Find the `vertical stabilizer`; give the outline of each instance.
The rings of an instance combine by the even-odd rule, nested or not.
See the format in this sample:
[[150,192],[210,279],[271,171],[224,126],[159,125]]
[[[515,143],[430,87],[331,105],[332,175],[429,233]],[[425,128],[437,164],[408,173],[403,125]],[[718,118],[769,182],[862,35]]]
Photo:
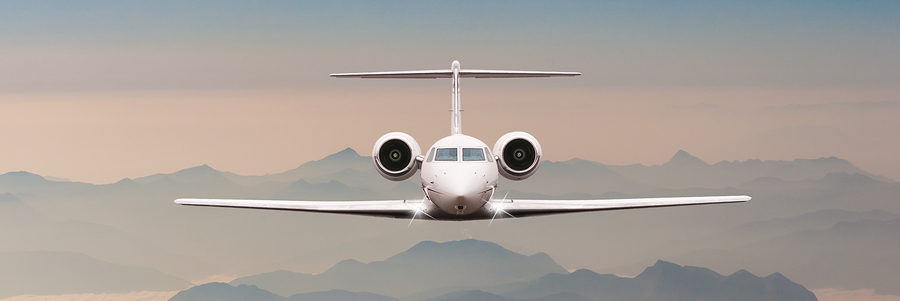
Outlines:
[[451,116],[451,134],[461,134],[461,116],[459,84],[459,77],[460,65],[459,61],[455,60],[451,63],[452,79],[452,92],[451,99],[452,103]]

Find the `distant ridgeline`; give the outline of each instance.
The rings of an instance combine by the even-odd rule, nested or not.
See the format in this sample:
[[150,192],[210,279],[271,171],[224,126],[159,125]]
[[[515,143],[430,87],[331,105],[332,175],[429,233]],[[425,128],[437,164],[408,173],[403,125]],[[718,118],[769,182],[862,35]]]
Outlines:
[[[687,267],[673,270],[698,272],[695,281],[675,287],[704,288],[708,301],[733,292],[731,283],[757,278],[754,291],[780,295],[779,272],[812,289],[874,289],[876,293],[900,295],[900,238],[900,183],[860,170],[848,161],[832,157],[783,161],[749,160],[708,163],[681,150],[663,165],[608,165],[587,160],[545,161],[533,178],[517,182],[501,180],[497,194],[517,198],[606,198],[746,194],[754,197],[750,203],[736,205],[617,211],[542,217],[527,221],[510,218],[499,223],[435,224],[425,221],[414,223],[407,233],[407,221],[290,212],[179,207],[171,202],[178,197],[319,200],[421,199],[421,185],[415,181],[390,182],[377,175],[370,158],[348,149],[280,173],[255,176],[238,175],[203,165],[178,171],[98,185],[62,180],[26,172],[0,173],[0,243],[0,262],[0,298],[26,294],[122,293],[137,291],[180,291],[192,285],[187,279],[207,279],[214,275],[248,275],[263,270],[288,269],[297,271],[322,270],[322,263],[392,253],[424,239],[459,239],[462,227],[476,236],[489,234],[524,249],[543,250],[568,263],[600,272],[634,276],[657,259],[729,272],[744,269],[770,277],[756,278],[739,273],[722,278]],[[690,291],[673,292],[664,286],[678,279],[650,280],[646,274],[662,266],[657,265],[635,278],[619,278],[580,271],[571,274],[542,254],[527,256],[501,252],[503,260],[467,258],[452,262],[453,254],[443,254],[441,267],[417,271],[408,266],[421,266],[417,256],[433,260],[426,251],[419,255],[405,253],[434,247],[437,254],[450,245],[425,243],[380,263],[341,262],[322,274],[311,275],[280,271],[237,279],[233,289],[248,290],[239,284],[253,284],[280,297],[339,289],[409,299],[438,297],[465,299],[533,298],[526,285],[537,285],[536,280],[585,281],[584,288],[606,287],[600,281],[615,282],[619,293],[653,296],[694,293]],[[565,289],[551,299],[576,298],[573,294],[594,298],[599,293]],[[223,285],[209,285],[206,290],[230,289]],[[347,292],[324,293],[340,295],[340,299],[351,299]],[[443,283],[449,286],[438,290],[431,283]]]
[[766,301],[789,300],[794,301],[817,300],[812,292],[777,273],[761,278],[743,270],[728,276],[723,276],[705,268],[682,266],[660,260],[633,279],[607,274],[600,274],[584,269],[569,273],[543,253],[527,256],[510,251],[494,243],[470,239],[442,243],[424,242],[385,260],[366,264],[355,261],[345,261],[318,275],[278,271],[240,278],[229,283],[209,283],[193,287],[175,295],[171,301],[224,300],[336,300],[544,300],[657,300],[662,301],[695,300]]

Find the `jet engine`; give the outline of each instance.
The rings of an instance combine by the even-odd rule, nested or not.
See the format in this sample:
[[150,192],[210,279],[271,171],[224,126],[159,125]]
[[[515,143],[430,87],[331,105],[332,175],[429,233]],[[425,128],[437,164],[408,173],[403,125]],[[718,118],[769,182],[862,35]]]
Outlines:
[[529,134],[524,132],[511,132],[502,136],[496,143],[493,149],[494,155],[498,157],[499,173],[508,179],[515,180],[522,180],[527,178],[534,174],[539,166],[542,155],[541,147],[536,138]]
[[372,154],[373,161],[378,172],[387,179],[394,181],[401,181],[410,178],[420,167],[417,157],[421,156],[421,151],[419,145],[414,138],[405,133],[399,132],[391,132],[380,137],[375,144]]

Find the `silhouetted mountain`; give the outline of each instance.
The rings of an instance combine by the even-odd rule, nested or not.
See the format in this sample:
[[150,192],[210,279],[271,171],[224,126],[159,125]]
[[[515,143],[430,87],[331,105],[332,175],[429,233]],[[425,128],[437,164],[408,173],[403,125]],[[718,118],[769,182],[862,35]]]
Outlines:
[[285,299],[291,301],[393,301],[398,299],[376,294],[364,292],[352,292],[344,290],[332,290],[328,291],[325,291],[297,294],[291,296]]
[[215,282],[196,286],[178,293],[168,300],[173,301],[247,301],[251,300],[256,301],[284,301],[286,298],[258,288],[251,285],[246,285],[232,286],[228,284],[219,282]]
[[683,150],[679,150],[669,161],[661,165],[647,166],[638,164],[621,166],[610,165],[579,159],[573,159],[561,162],[543,161],[539,171],[531,178],[524,181],[510,181],[502,180],[501,187],[505,190],[515,191],[517,197],[559,196],[564,194],[579,193],[594,195],[603,195],[615,192],[628,194],[649,193],[662,189],[715,188],[737,187],[760,178],[769,178],[789,181],[820,180],[828,174],[838,173],[857,174],[882,182],[891,180],[869,174],[857,168],[845,160],[835,158],[805,159],[798,159],[791,161],[764,161],[758,160],[736,161],[724,161],[711,165]]
[[161,190],[172,189],[189,193],[202,193],[210,191],[241,191],[240,187],[226,177],[224,173],[217,170],[207,165],[201,165],[181,170],[170,174],[158,174],[134,179],[134,182],[145,185],[145,187],[156,190]]
[[667,162],[662,165],[663,167],[670,168],[700,168],[708,166],[708,164],[699,158],[694,156],[683,150],[678,150],[674,156]]
[[168,301],[282,301],[393,301],[398,299],[370,293],[339,290],[324,291],[293,295],[289,297],[284,297],[256,287],[252,285],[243,285],[233,286],[225,283],[215,282],[196,286],[178,293]]
[[705,268],[682,266],[663,261],[659,261],[654,265],[647,268],[635,278],[624,278],[612,275],[602,275],[586,270],[580,270],[567,274],[551,274],[529,283],[518,289],[502,294],[518,298],[533,298],[553,293],[568,293],[586,297],[592,300],[658,300],[662,301],[693,300],[816,300],[815,294],[779,274],[775,274],[762,278],[742,270],[726,277]]
[[232,181],[246,185],[254,185],[266,182],[293,182],[302,179],[311,179],[339,172],[343,170],[350,169],[361,171],[365,171],[373,168],[372,160],[368,157],[360,156],[356,151],[349,147],[341,151],[322,158],[322,159],[301,164],[299,167],[280,173],[258,176],[245,176],[228,173],[227,175]]
[[149,268],[126,266],[100,261],[82,254],[65,252],[0,252],[0,298],[24,294],[34,294],[38,295],[84,293],[121,292],[148,290],[157,290],[161,291],[181,289],[191,285],[186,281]]
[[462,290],[448,293],[434,298],[425,299],[431,301],[503,301],[592,301],[596,299],[586,297],[570,292],[558,292],[538,297],[528,298],[516,298],[508,297],[479,290]]
[[[418,275],[432,282],[431,287],[462,288],[434,297],[415,297],[414,299],[450,301],[460,300],[491,301],[557,300],[566,301],[601,300],[646,300],[651,301],[706,300],[767,301],[790,300],[795,301],[816,300],[815,294],[777,273],[761,278],[742,270],[725,277],[706,268],[682,266],[660,260],[635,278],[625,278],[612,275],[603,275],[584,269],[569,273],[550,273],[536,279],[524,280],[510,273],[493,277],[508,277],[492,283],[472,282],[465,285],[443,282],[440,275],[447,274],[470,278],[473,274],[431,268],[435,265],[418,267],[429,272]],[[217,299],[234,300],[234,296],[249,300],[396,300],[386,296],[337,290],[297,294],[287,298],[275,296],[256,286],[243,284],[235,286],[217,283],[198,286],[181,292],[171,299],[185,301]],[[443,261],[443,256],[460,251],[469,256],[473,250],[489,253],[493,260],[506,263],[494,267],[518,270],[531,263],[503,259],[508,256],[519,258],[523,256],[491,243],[467,240],[447,243],[424,242],[391,258],[416,261],[422,260]],[[379,284],[400,283],[408,286],[394,288],[388,293],[398,296],[410,297],[409,293],[424,281],[411,282],[403,273],[411,272],[407,267],[397,271],[382,270],[380,277],[368,279]],[[334,267],[349,272],[363,270],[368,265],[354,261],[345,261],[342,267]],[[337,286],[350,287],[360,286],[353,279],[341,278]],[[291,277],[290,272],[272,272],[270,276]],[[315,276],[307,276],[303,280],[316,282]],[[430,252],[439,253],[431,257]],[[451,258],[450,262],[458,261]]]
[[465,291],[460,291],[448,293],[428,300],[439,301],[508,301],[511,299],[498,295],[479,290],[467,290]]
[[852,289],[875,288],[876,292],[894,294],[900,294],[895,278],[900,268],[896,250],[900,250],[900,217],[889,220],[858,219],[854,221],[841,221],[828,228],[791,232],[756,241],[752,241],[724,249],[706,249],[671,258],[684,262],[702,263],[726,269],[736,269],[738,265],[751,266],[757,271],[773,272],[778,271],[804,280],[805,284],[815,287],[839,287]]
[[[625,177],[607,166],[594,162],[576,158],[561,162],[545,161],[541,164],[537,173],[525,181],[512,181],[501,179],[500,187],[505,191],[510,190],[527,193],[546,195],[556,195],[576,193],[603,193],[613,191],[627,193],[633,193],[655,189],[655,187],[645,184],[641,181]],[[513,194],[512,197],[523,197],[523,195]]]
[[438,288],[452,287],[488,286],[534,279],[548,273],[566,271],[545,254],[541,253],[528,256],[510,251],[494,243],[468,239],[441,243],[428,241],[422,242],[407,250],[382,261],[363,263],[353,260],[342,261],[323,273],[316,275],[280,271],[239,278],[230,284],[251,284],[284,296],[300,293],[311,292],[326,289],[344,289],[354,291],[364,291],[387,295],[396,295],[400,292],[410,295]]
[[[10,172],[0,175],[0,192],[17,193],[51,193],[56,192],[60,189],[69,188],[82,188],[93,185],[78,183],[49,181],[39,175],[23,171],[17,171],[15,172]],[[69,192],[81,192],[81,190],[69,190]]]
[[[708,164],[685,152],[678,152],[667,164],[614,166],[578,159],[561,162],[545,161],[535,177],[517,182],[502,180],[497,198],[512,190],[510,197],[549,198],[607,198],[739,194],[753,195],[751,203],[742,204],[559,215],[524,220],[506,219],[489,227],[488,222],[436,223],[415,221],[409,230],[404,221],[321,214],[175,206],[171,200],[181,197],[316,199],[320,200],[422,198],[420,185],[416,179],[396,183],[379,177],[370,159],[348,149],[283,173],[260,176],[239,176],[203,165],[179,171],[101,185],[51,181],[25,171],[0,175],[0,218],[0,241],[15,241],[15,244],[0,244],[0,251],[52,250],[83,253],[104,261],[152,268],[187,279],[202,279],[211,275],[245,275],[278,269],[321,271],[344,258],[378,259],[423,239],[450,240],[472,235],[496,240],[524,250],[541,249],[553,254],[564,254],[574,266],[634,275],[653,260],[715,248],[727,250],[754,243],[774,250],[800,243],[839,222],[877,219],[870,216],[836,215],[782,224],[775,219],[823,210],[900,212],[900,184],[861,171],[845,160],[829,158],[776,161],[753,160]],[[869,263],[869,251],[846,250],[847,238],[821,239],[817,248],[843,250],[849,253],[816,259],[822,270],[841,268],[852,282],[883,290],[895,286],[882,280],[900,278],[900,272],[871,264],[852,269],[853,262]],[[760,253],[781,258],[777,268],[762,257],[740,262],[732,256],[756,256],[748,253],[717,254],[711,261],[678,261],[729,271],[744,268],[756,272],[783,271],[799,282],[818,288],[838,282],[818,281],[819,275],[792,272],[807,265],[798,252]],[[334,266],[333,278],[291,272],[303,283],[307,278],[336,279],[345,275],[340,269],[376,270],[377,265],[348,261]],[[878,241],[896,241],[896,232],[863,231],[855,238],[874,248]],[[753,221],[767,221],[754,230],[731,231],[734,227]],[[899,255],[876,252],[874,258],[895,263]],[[473,287],[460,287],[430,292],[432,296]],[[794,242],[782,238],[793,234]]]
[[48,181],[39,175],[28,172],[22,171],[18,171],[14,172],[10,172],[0,175],[0,189],[8,190],[10,188],[20,187],[27,186],[36,186],[46,184]]
[[[820,179],[828,174],[841,172],[852,174],[860,174],[875,178],[876,176],[871,175],[857,168],[848,161],[832,157],[815,159],[797,159],[790,161],[769,160],[765,161],[755,159],[743,161],[724,161],[709,165],[702,160],[680,149],[670,161],[658,166],[631,165],[623,166],[609,166],[610,169],[629,179],[664,188],[723,187],[736,186],[759,178],[772,177],[784,180],[801,180]],[[879,176],[878,181],[890,181]]]
[[43,176],[46,180],[50,181],[61,182],[71,182],[71,180],[66,178],[55,177],[51,176]]

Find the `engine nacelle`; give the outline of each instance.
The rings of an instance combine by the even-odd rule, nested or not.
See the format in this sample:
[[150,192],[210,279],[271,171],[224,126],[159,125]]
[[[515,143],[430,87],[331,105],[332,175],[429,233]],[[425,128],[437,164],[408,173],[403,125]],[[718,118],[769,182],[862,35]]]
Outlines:
[[499,158],[498,161],[499,171],[505,178],[513,180],[522,180],[527,178],[534,174],[537,170],[542,156],[542,150],[536,138],[529,134],[524,132],[511,132],[502,136],[496,143],[493,149],[493,153]]
[[376,141],[372,154],[373,161],[378,172],[387,179],[394,181],[401,181],[410,178],[420,167],[417,157],[421,155],[421,151],[419,145],[414,138],[405,133],[399,132],[392,132],[384,135]]

